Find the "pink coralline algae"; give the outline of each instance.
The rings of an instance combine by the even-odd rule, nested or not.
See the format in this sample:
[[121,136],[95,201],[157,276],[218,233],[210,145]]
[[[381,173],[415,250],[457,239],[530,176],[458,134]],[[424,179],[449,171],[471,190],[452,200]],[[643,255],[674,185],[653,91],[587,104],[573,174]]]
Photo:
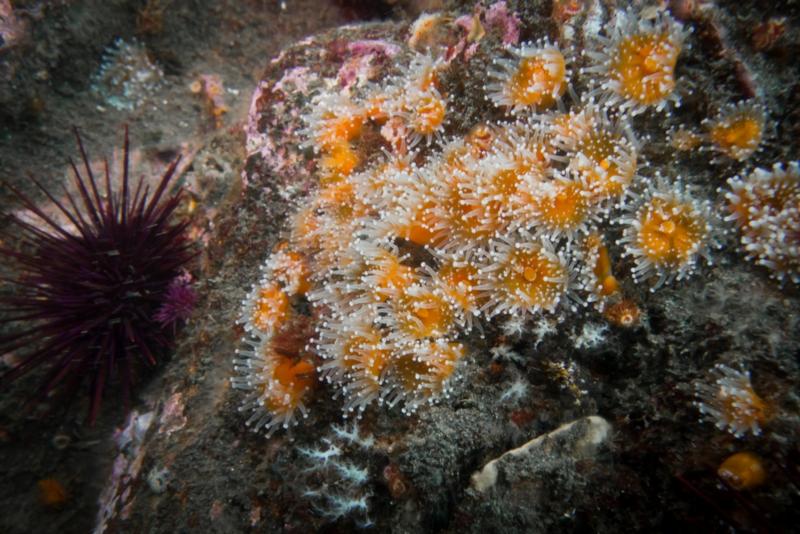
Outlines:
[[187,418],[184,412],[185,406],[185,402],[181,392],[176,392],[168,399],[163,408],[159,420],[159,432],[168,436],[184,428],[187,422]]
[[397,55],[401,50],[400,46],[381,40],[360,40],[348,44],[347,49],[353,56],[376,55],[382,55],[388,58],[391,58]]
[[[248,156],[258,155],[271,171],[282,176],[294,176],[299,182],[306,173],[294,152],[287,153],[286,147],[295,139],[293,122],[300,123],[299,117],[295,117],[296,112],[292,112],[291,102],[295,99],[307,96],[311,84],[317,80],[317,75],[305,67],[296,67],[287,70],[281,79],[273,83],[263,81],[259,83],[252,98],[245,127],[246,139],[246,149]],[[267,107],[276,112],[265,123],[260,112]],[[243,171],[242,176],[242,184],[246,189],[250,184],[250,178]]]
[[[296,67],[286,71],[283,77],[275,84],[274,88],[283,92],[287,95],[291,93],[297,93],[302,95],[308,93],[309,71],[308,67]],[[261,93],[257,92],[257,96]]]
[[490,28],[499,28],[502,32],[502,43],[505,45],[514,45],[518,43],[520,38],[519,31],[521,20],[517,14],[509,11],[505,1],[493,3],[486,11],[485,16],[486,25]]
[[519,30],[521,21],[518,15],[514,12],[509,11],[505,1],[493,3],[488,9],[478,6],[473,14],[460,16],[452,23],[462,29],[464,33],[463,37],[456,44],[449,48],[446,58],[449,62],[463,52],[465,59],[469,59],[478,51],[478,42],[485,36],[486,30],[499,32],[502,44],[508,46],[517,45],[520,37]]
[[375,75],[378,63],[396,56],[401,50],[399,46],[382,40],[361,40],[350,43],[347,47],[350,57],[344,62],[339,71],[337,77],[339,84],[344,88],[357,84],[363,84]]

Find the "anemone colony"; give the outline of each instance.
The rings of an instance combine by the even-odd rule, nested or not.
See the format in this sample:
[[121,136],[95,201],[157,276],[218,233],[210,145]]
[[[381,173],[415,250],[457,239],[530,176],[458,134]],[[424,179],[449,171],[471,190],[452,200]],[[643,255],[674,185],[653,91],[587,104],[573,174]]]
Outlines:
[[[14,292],[0,297],[4,323],[26,322],[27,326],[0,337],[0,353],[17,353],[18,363],[0,377],[0,384],[4,385],[40,366],[48,368],[36,396],[41,399],[57,389],[70,397],[81,388],[88,388],[90,421],[94,420],[110,384],[119,383],[125,407],[130,405],[131,388],[139,367],[153,366],[169,344],[175,321],[186,316],[195,298],[185,283],[181,270],[193,256],[185,231],[189,221],[173,221],[173,215],[181,200],[180,194],[166,195],[179,161],[169,165],[152,193],[141,178],[131,191],[129,175],[129,142],[126,128],[120,190],[114,191],[107,161],[104,176],[105,191],[98,184],[79,136],[78,141],[84,172],[71,162],[76,192],[72,194],[65,190],[61,201],[34,179],[34,184],[58,209],[54,216],[37,207],[29,197],[11,186],[7,185],[29,213],[30,217],[12,216],[11,220],[21,231],[16,248],[1,247],[0,254],[16,261],[21,275],[12,281]],[[179,307],[174,301],[176,280],[182,284]]]
[[[620,325],[639,315],[624,304],[604,239],[611,223],[623,225],[620,243],[634,262],[633,279],[654,289],[692,275],[713,247],[716,222],[710,202],[699,200],[678,177],[641,176],[640,144],[629,120],[632,115],[659,112],[679,103],[675,67],[688,32],[666,13],[644,20],[630,10],[616,12],[614,28],[607,37],[598,36],[577,69],[578,57],[558,45],[544,40],[509,48],[494,61],[484,97],[508,117],[502,122],[474,124],[464,135],[451,135],[451,103],[441,80],[457,65],[430,55],[416,55],[399,76],[356,95],[325,91],[316,96],[306,117],[306,144],[316,152],[319,188],[292,220],[289,235],[265,262],[262,276],[243,304],[244,348],[237,352],[233,385],[247,392],[242,409],[250,414],[248,424],[269,434],[307,414],[306,404],[319,378],[341,390],[345,413],[359,413],[371,404],[398,405],[407,413],[449,391],[460,362],[468,352],[467,334],[481,335],[487,323],[551,314],[558,318],[583,305],[621,309]],[[709,125],[707,139],[721,154],[737,160],[748,157],[759,145],[764,125],[762,109],[742,103]],[[762,251],[764,220],[749,207],[731,211],[746,235],[748,250],[773,269],[798,269]],[[729,201],[763,205],[758,188],[778,187],[760,178],[733,181]],[[365,131],[379,132],[384,141],[380,159],[365,153]],[[575,85],[590,88],[582,98],[574,94]],[[792,174],[796,189],[797,167],[782,172]],[[742,427],[726,422],[737,433]]]

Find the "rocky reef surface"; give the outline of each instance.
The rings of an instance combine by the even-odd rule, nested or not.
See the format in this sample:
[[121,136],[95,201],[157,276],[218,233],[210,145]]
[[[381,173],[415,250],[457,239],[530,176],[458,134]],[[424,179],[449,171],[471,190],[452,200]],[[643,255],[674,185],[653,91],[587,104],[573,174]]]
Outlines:
[[[176,152],[189,156],[180,173],[192,199],[193,235],[203,250],[193,274],[199,300],[167,363],[145,382],[131,414],[111,409],[89,430],[79,426],[80,409],[63,414],[18,414],[19,397],[33,381],[26,378],[3,390],[1,432],[3,531],[169,532],[198,529],[220,532],[262,531],[523,532],[705,529],[711,531],[790,531],[798,519],[800,301],[791,273],[776,281],[776,268],[752,260],[726,204],[727,179],[798,159],[799,68],[791,59],[800,47],[799,11],[793,3],[665,2],[554,1],[405,3],[370,11],[359,3],[288,2],[286,19],[279,4],[245,3],[224,15],[231,26],[201,50],[217,59],[208,64],[184,51],[175,32],[139,35],[148,53],[131,67],[164,81],[127,88],[136,93],[133,115],[116,86],[99,66],[109,55],[96,50],[73,96],[40,86],[49,107],[69,96],[95,105],[83,122],[76,107],[42,113],[36,100],[19,107],[41,78],[18,76],[19,88],[2,86],[6,132],[2,141],[3,179],[23,185],[21,148],[73,122],[91,133],[100,154],[117,123],[127,121],[143,146],[141,165],[159,169]],[[231,387],[236,355],[250,335],[244,302],[264,275],[261,267],[282,242],[292,242],[297,212],[312,206],[328,216],[319,192],[406,155],[422,170],[454,139],[475,140],[476,127],[486,125],[488,141],[517,120],[535,120],[488,100],[497,58],[513,57],[507,48],[545,38],[567,52],[570,88],[559,95],[565,112],[604,98],[585,50],[597,51],[617,8],[627,8],[644,22],[667,16],[685,30],[673,78],[680,105],[646,106],[615,131],[636,141],[635,198],[644,198],[656,174],[682,177],[697,202],[707,202],[713,242],[685,274],[654,289],[658,276],[634,280],[637,259],[622,239],[634,209],[610,206],[574,235],[601,233],[608,266],[581,270],[577,306],[564,299],[531,314],[475,314],[480,327],[442,336],[464,348],[438,388],[418,404],[412,393],[390,408],[396,386],[390,379],[362,411],[343,417],[343,405],[353,401],[351,374],[324,374],[334,356],[314,349],[319,330],[303,335],[301,352],[319,374],[302,393],[307,418],[298,412],[298,424],[255,433],[246,425],[253,408],[240,409],[249,392]],[[359,107],[377,95],[398,100],[412,91],[405,85],[420,53],[437,66],[436,92],[447,99],[447,119],[430,140],[421,134],[415,147],[397,148],[416,108],[397,105],[372,112],[352,141],[354,159],[321,144],[314,126],[328,95],[344,95]],[[743,101],[764,109],[757,148],[742,157],[713,136],[710,126],[730,104]],[[37,173],[56,169],[71,146],[63,140],[31,148],[43,161],[30,164]],[[317,321],[330,301],[298,295],[289,303],[295,314]],[[167,29],[185,28],[191,14],[163,1]],[[58,6],[53,25],[76,18],[91,2]],[[253,12],[267,34],[273,20],[283,20],[281,37],[249,33]],[[11,48],[0,60],[25,74],[27,67]],[[268,402],[269,380],[257,394],[272,418],[280,410]],[[409,236],[399,250],[411,256],[423,253]],[[247,45],[234,54],[227,46],[235,34]],[[331,284],[318,262],[316,285]],[[557,156],[567,161],[571,154],[562,139]],[[602,281],[610,275],[617,284],[604,294]],[[348,237],[359,233],[344,225],[334,229]],[[558,113],[556,104],[528,115]],[[111,45],[112,29],[95,40]],[[127,52],[142,49],[130,35]],[[400,410],[409,398],[414,410]]]

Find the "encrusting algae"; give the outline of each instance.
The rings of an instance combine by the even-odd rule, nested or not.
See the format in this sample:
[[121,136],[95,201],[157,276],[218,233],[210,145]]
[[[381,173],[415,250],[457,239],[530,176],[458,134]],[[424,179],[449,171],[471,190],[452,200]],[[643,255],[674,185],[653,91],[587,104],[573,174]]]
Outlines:
[[[505,119],[499,122],[457,126],[446,76],[475,77],[460,63],[427,53],[406,52],[412,58],[398,63],[399,75],[361,90],[320,89],[305,115],[305,145],[314,150],[320,184],[291,222],[287,237],[266,261],[261,278],[243,304],[244,346],[236,355],[234,386],[248,392],[242,410],[250,413],[250,425],[269,434],[304,417],[317,380],[327,381],[342,394],[345,413],[358,415],[370,405],[399,405],[406,414],[450,392],[469,349],[469,336],[483,335],[485,325],[549,315],[558,320],[589,304],[607,312],[607,320],[618,327],[634,327],[640,319],[639,307],[622,293],[620,282],[627,272],[614,272],[615,261],[606,245],[612,228],[622,226],[619,245],[633,260],[632,279],[653,289],[693,275],[714,250],[717,221],[709,202],[699,199],[678,177],[642,176],[641,144],[631,123],[631,115],[665,112],[680,101],[675,69],[688,32],[665,11],[644,20],[633,9],[615,13],[615,24],[607,36],[596,36],[585,56],[547,40],[508,46],[496,55],[483,95]],[[747,144],[737,150],[713,143],[736,160],[753,147]],[[281,338],[292,328],[301,335],[288,344]],[[725,423],[737,434],[753,424]],[[732,181],[737,200],[746,189]],[[590,87],[583,97],[575,95],[574,87]]]

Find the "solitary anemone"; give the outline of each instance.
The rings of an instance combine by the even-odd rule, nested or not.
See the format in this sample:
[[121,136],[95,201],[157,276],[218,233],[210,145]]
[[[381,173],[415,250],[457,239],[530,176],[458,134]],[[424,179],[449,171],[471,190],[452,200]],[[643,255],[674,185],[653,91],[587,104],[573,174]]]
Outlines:
[[608,103],[637,114],[652,106],[661,111],[670,101],[679,102],[674,92],[675,84],[675,66],[688,32],[668,14],[660,13],[655,19],[645,20],[631,10],[617,12],[614,30],[609,38],[596,35],[597,47],[586,54],[595,62],[583,72],[603,75],[604,79],[599,87],[606,92]]
[[232,387],[248,392],[239,410],[251,414],[246,424],[256,431],[264,430],[268,436],[279,428],[286,428],[296,424],[298,416],[304,417],[308,414],[305,406],[317,381],[315,362],[307,350],[310,334],[306,320],[302,317],[291,317],[281,324],[275,332],[268,336],[257,336],[244,339],[244,347],[236,351],[237,356],[234,362],[235,375],[231,380]]
[[169,288],[193,255],[185,235],[188,220],[173,222],[172,217],[181,200],[180,192],[168,197],[167,189],[175,174],[179,158],[168,167],[153,193],[141,178],[132,193],[129,184],[129,142],[126,128],[120,192],[113,190],[107,161],[105,168],[105,192],[101,191],[80,138],[76,135],[84,168],[83,175],[71,161],[77,196],[66,191],[61,201],[34,179],[33,184],[57,207],[58,215],[51,216],[15,187],[6,185],[32,215],[30,219],[11,216],[11,222],[21,229],[18,246],[0,248],[0,254],[15,261],[20,273],[12,282],[15,292],[1,298],[3,323],[25,322],[26,326],[0,338],[0,352],[23,351],[19,363],[0,377],[3,385],[41,366],[48,370],[35,397],[41,399],[61,387],[70,399],[81,388],[87,388],[90,398],[88,418],[91,423],[97,417],[102,398],[112,382],[119,382],[125,406],[129,406],[134,375],[140,366],[153,367],[168,347],[172,330],[160,317],[159,310],[169,299]]
[[620,222],[626,226],[625,233],[620,242],[625,244],[627,255],[635,257],[636,265],[633,270],[634,278],[638,283],[653,276],[659,277],[651,291],[674,279],[681,280],[694,273],[699,256],[708,259],[708,251],[711,240],[711,213],[707,202],[695,201],[678,180],[669,186],[658,176],[654,186],[635,202],[629,215],[622,218]]
[[589,187],[581,177],[573,179],[560,175],[555,175],[553,179],[537,183],[531,194],[533,209],[533,217],[534,225],[541,231],[555,240],[563,236],[571,240],[580,233],[585,232],[592,222],[597,220],[596,211],[592,205]]
[[553,250],[552,244],[545,238],[537,239],[524,231],[505,239],[494,240],[490,255],[491,261],[480,273],[481,284],[476,288],[485,295],[487,301],[482,310],[490,317],[500,313],[514,314],[528,312],[553,311],[562,299],[569,296],[571,277],[570,267],[565,256]]
[[766,111],[764,107],[753,101],[745,101],[723,107],[715,119],[706,119],[702,122],[708,132],[708,136],[713,145],[714,149],[724,155],[737,161],[743,161],[747,159],[758,150],[761,144],[766,124]]
[[441,138],[448,113],[448,100],[435,87],[431,87],[424,91],[412,90],[407,91],[400,107],[399,116],[403,117],[409,131],[410,139],[410,146],[414,146],[424,139],[428,145],[436,138]]
[[390,324],[399,331],[398,342],[405,340],[421,340],[429,338],[437,338],[446,336],[454,327],[457,321],[457,311],[443,290],[423,284],[415,284],[405,289],[397,298],[392,301],[392,312],[389,318]]
[[413,413],[426,403],[430,403],[438,396],[445,396],[449,394],[456,370],[465,353],[464,347],[459,343],[440,338],[417,342],[407,348],[395,358],[387,371],[385,402],[391,407],[401,401],[403,405],[402,411],[407,414]]
[[525,43],[519,48],[508,48],[516,58],[512,59],[499,59],[494,62],[500,68],[489,73],[494,81],[487,85],[488,97],[498,106],[510,108],[513,113],[531,109],[544,109],[554,107],[566,90],[569,77],[569,72],[564,54],[554,45],[546,41],[541,41],[534,43]]
[[712,381],[697,381],[695,384],[696,398],[695,404],[704,418],[712,422],[721,430],[726,430],[738,438],[742,438],[748,433],[759,435],[763,427],[771,417],[771,406],[757,394],[752,385],[749,371],[727,366],[723,364],[717,364],[710,372]]

